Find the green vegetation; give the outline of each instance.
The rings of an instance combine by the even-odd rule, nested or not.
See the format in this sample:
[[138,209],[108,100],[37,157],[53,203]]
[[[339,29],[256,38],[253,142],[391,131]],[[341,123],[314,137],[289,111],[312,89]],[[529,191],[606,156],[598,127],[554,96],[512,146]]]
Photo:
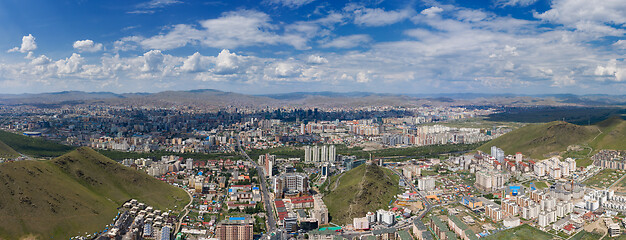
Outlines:
[[608,187],[617,181],[624,173],[625,172],[621,170],[609,169],[603,169],[595,175],[582,182],[586,185],[590,187],[600,188],[604,188]]
[[534,184],[536,188],[541,190],[542,189],[548,188],[548,184],[546,182],[540,181],[535,181]]
[[570,238],[570,240],[593,240],[600,239],[603,235],[604,234],[593,232],[588,232],[583,230],[578,233]]
[[440,122],[427,123],[423,125],[442,125],[450,127],[461,128],[476,128],[491,129],[497,127],[506,127],[515,129],[526,125],[525,123],[509,121],[491,121],[486,119],[486,117],[473,117],[475,118],[470,118]]
[[549,240],[553,238],[553,236],[545,232],[539,230],[531,226],[525,224],[520,226],[503,231],[497,233],[493,235],[486,237],[487,240],[495,239],[500,240]]
[[88,148],[80,148],[57,158],[47,161],[22,161],[0,164],[0,200],[0,216],[11,216],[0,218],[0,239],[16,239],[31,234],[41,238],[66,239],[87,232],[91,233],[99,231],[117,215],[117,208],[132,197],[162,210],[171,209],[181,209],[190,199],[184,191],[145,174],[124,166]]
[[0,142],[0,158],[14,159],[20,156],[20,154],[7,145],[1,141]]
[[391,148],[369,151],[363,151],[363,147],[357,147],[349,148],[344,145],[337,145],[337,154],[348,155],[354,155],[360,158],[369,158],[371,152],[373,157],[389,157],[412,158],[436,158],[443,154],[452,154],[470,151],[482,145],[484,143],[475,143],[473,144],[455,144],[435,145],[400,148]]
[[51,158],[60,156],[74,149],[73,147],[67,146],[56,142],[35,137],[31,137],[25,136],[3,131],[0,131],[0,141],[4,143],[17,152],[24,154],[31,157],[40,158]]
[[[556,153],[569,157],[574,157],[582,160],[576,161],[583,166],[590,164],[589,158],[595,153],[602,149],[607,149],[626,150],[626,121],[618,117],[612,117],[606,120],[590,126],[582,126],[560,121],[546,123],[544,124],[533,124],[515,130],[483,145],[477,149],[486,152],[490,152],[490,146],[497,146],[503,149],[506,154],[513,154],[516,152],[521,152],[533,158],[538,159],[546,158],[549,154]],[[567,148],[573,145],[579,145],[582,149],[578,151],[572,151],[566,152]]]
[[[326,194],[323,199],[328,208],[332,223],[340,224],[346,224],[351,222],[352,218],[365,216],[367,212],[375,211],[382,208],[386,209],[389,203],[400,191],[398,184],[399,177],[387,169],[374,165],[364,164],[347,172],[340,177],[333,177],[329,185],[330,193]],[[339,182],[335,188],[335,181]]]
[[114,160],[120,161],[124,159],[135,159],[142,158],[161,159],[162,156],[176,155],[185,158],[191,158],[195,160],[202,160],[226,158],[231,159],[241,159],[241,156],[234,153],[233,154],[227,153],[179,153],[164,151],[156,151],[143,153],[137,152],[126,152],[110,150],[96,150],[100,153],[105,156]]
[[507,108],[505,112],[489,115],[485,119],[489,121],[511,122],[534,123],[543,123],[553,121],[565,121],[570,123],[583,125],[592,124],[603,121],[611,116],[618,115],[626,113],[626,110],[622,108],[585,107],[558,107],[541,107],[537,108],[519,107]]
[[268,153],[272,155],[275,155],[280,158],[290,158],[295,157],[300,158],[304,161],[304,156],[305,154],[303,149],[300,149],[292,147],[275,147],[277,148],[261,149],[255,149],[247,152],[250,158],[254,160],[257,160],[259,156]]

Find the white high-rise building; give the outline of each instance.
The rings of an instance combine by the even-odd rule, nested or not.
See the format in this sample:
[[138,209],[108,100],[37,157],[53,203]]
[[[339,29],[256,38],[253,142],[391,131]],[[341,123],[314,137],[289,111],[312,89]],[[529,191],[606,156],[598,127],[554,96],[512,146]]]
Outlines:
[[422,191],[430,191],[434,189],[435,187],[435,179],[431,177],[424,177],[419,179],[418,180],[418,189]]
[[330,145],[329,148],[329,161],[331,162],[335,162],[336,160],[336,150],[335,145]]
[[320,160],[319,151],[319,147],[317,146],[313,146],[311,149],[311,158],[312,162],[319,162]]
[[305,152],[305,162],[311,162],[312,158],[311,160],[312,154],[312,150],[310,146],[305,146],[304,150]]
[[321,162],[328,162],[328,147],[329,146],[325,145],[323,147],[322,145],[321,152]]

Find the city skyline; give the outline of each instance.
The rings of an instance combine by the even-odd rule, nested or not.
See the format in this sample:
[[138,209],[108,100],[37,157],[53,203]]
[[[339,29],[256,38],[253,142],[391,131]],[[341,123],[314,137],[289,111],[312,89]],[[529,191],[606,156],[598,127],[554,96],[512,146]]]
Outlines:
[[7,1],[0,4],[0,20],[7,26],[0,30],[0,93],[33,93],[75,90],[91,92],[157,92],[169,90],[212,89],[250,94],[320,91],[349,92],[353,91],[406,94],[467,92],[533,94],[565,93],[584,94],[618,94],[624,91],[624,71],[626,6],[618,1],[591,2],[572,0],[541,1],[537,0],[502,0],[456,3],[452,1],[395,1],[327,2],[307,0],[269,0],[257,2],[207,2],[168,0],[146,1],[111,1],[104,3],[89,1],[67,1],[62,3],[39,1]]

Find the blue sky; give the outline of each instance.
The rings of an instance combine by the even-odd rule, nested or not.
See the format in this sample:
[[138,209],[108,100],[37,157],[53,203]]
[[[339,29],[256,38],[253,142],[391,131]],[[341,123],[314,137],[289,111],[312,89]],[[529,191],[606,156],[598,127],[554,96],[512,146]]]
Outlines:
[[537,94],[554,93],[590,94],[594,93],[623,94],[626,89],[626,4],[621,0],[567,0],[399,1],[380,0],[360,1],[280,0],[242,1],[156,0],[136,1],[120,0],[0,0],[0,93],[46,92],[71,90],[125,92],[151,92],[208,88],[254,94],[305,91],[362,91],[388,93],[456,93],[460,92]]

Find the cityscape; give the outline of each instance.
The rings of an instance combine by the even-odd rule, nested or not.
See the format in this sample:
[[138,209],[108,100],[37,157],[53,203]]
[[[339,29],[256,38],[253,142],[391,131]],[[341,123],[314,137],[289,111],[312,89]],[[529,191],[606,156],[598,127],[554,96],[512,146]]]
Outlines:
[[626,239],[626,74],[626,3],[618,0],[594,1],[566,0],[408,1],[327,1],[305,0],[220,1],[163,0],[109,1],[0,1],[0,105],[0,239],[142,240],[331,240],[338,239],[361,240],[553,240]]

